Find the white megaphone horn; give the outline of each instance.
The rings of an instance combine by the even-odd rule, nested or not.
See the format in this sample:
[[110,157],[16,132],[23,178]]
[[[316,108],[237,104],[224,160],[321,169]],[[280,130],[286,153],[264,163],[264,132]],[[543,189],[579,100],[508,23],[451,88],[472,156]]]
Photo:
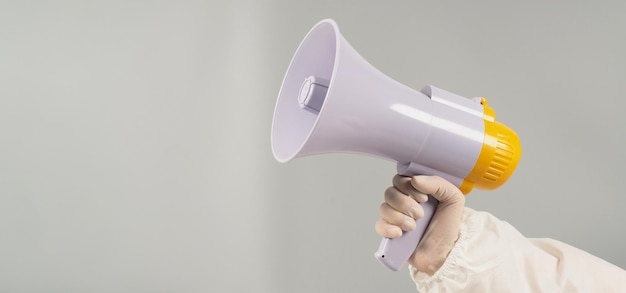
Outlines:
[[[296,157],[333,152],[356,153],[374,156],[397,162],[398,173],[405,176],[422,175],[438,175],[455,184],[465,195],[473,188],[494,189],[500,186],[511,176],[521,156],[521,149],[518,137],[513,130],[495,120],[495,114],[484,98],[468,99],[432,86],[416,91],[386,76],[363,59],[340,34],[337,24],[332,20],[322,20],[311,29],[298,48],[285,75],[275,108],[271,138],[273,154],[279,162],[286,162]],[[417,228],[396,239],[383,239],[375,256],[390,269],[397,270],[407,261],[421,239],[436,208],[437,202],[431,195],[428,201],[422,205],[426,215],[417,221]]]

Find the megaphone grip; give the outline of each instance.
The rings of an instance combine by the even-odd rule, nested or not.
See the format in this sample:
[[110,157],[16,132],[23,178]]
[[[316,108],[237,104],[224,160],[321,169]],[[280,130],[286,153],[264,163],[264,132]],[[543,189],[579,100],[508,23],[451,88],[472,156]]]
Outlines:
[[396,271],[408,260],[416,248],[423,236],[433,216],[439,202],[430,194],[427,202],[421,204],[424,211],[424,216],[421,218],[416,220],[416,227],[413,231],[405,231],[401,237],[392,239],[388,238],[383,238],[375,255],[376,258],[384,265],[391,270]]

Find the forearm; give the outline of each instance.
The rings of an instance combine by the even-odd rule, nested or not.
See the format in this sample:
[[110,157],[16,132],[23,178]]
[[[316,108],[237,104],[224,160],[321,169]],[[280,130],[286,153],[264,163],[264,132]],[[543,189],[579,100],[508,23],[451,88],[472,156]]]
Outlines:
[[459,239],[441,268],[432,276],[419,272],[414,267],[410,267],[411,274],[420,292],[551,292],[626,292],[626,271],[585,252],[560,242],[548,239],[527,239],[512,226],[487,213],[475,211],[465,208]]

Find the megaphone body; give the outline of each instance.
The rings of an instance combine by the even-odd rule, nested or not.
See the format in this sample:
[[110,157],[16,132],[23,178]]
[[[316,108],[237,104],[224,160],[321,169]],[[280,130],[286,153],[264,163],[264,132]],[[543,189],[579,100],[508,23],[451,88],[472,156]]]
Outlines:
[[[294,158],[323,153],[356,153],[377,157],[396,162],[398,174],[407,176],[420,175],[438,175],[457,185],[465,195],[474,188],[495,189],[504,183],[514,171],[521,154],[520,142],[515,132],[495,119],[495,114],[484,98],[469,99],[433,86],[427,86],[418,91],[399,83],[379,71],[362,58],[341,35],[336,23],[331,20],[322,20],[311,29],[298,48],[285,75],[275,108],[271,138],[273,154],[279,162],[286,162]],[[397,270],[406,262],[419,242],[436,208],[437,202],[432,196],[423,206],[426,215],[417,221],[417,228],[396,239],[383,239],[375,256],[390,269]]]

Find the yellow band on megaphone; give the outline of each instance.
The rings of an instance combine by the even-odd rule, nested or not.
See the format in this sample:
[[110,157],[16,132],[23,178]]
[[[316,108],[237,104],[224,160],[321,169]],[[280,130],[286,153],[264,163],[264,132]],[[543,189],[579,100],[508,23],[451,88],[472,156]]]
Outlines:
[[484,140],[480,154],[473,168],[464,180],[459,188],[465,194],[469,193],[474,187],[482,189],[491,190],[495,189],[502,185],[512,174],[516,168],[521,156],[521,144],[518,135],[509,127],[499,122],[495,121],[495,111],[488,104],[485,98],[481,98],[481,103],[484,108],[484,121],[485,125],[484,136]]

